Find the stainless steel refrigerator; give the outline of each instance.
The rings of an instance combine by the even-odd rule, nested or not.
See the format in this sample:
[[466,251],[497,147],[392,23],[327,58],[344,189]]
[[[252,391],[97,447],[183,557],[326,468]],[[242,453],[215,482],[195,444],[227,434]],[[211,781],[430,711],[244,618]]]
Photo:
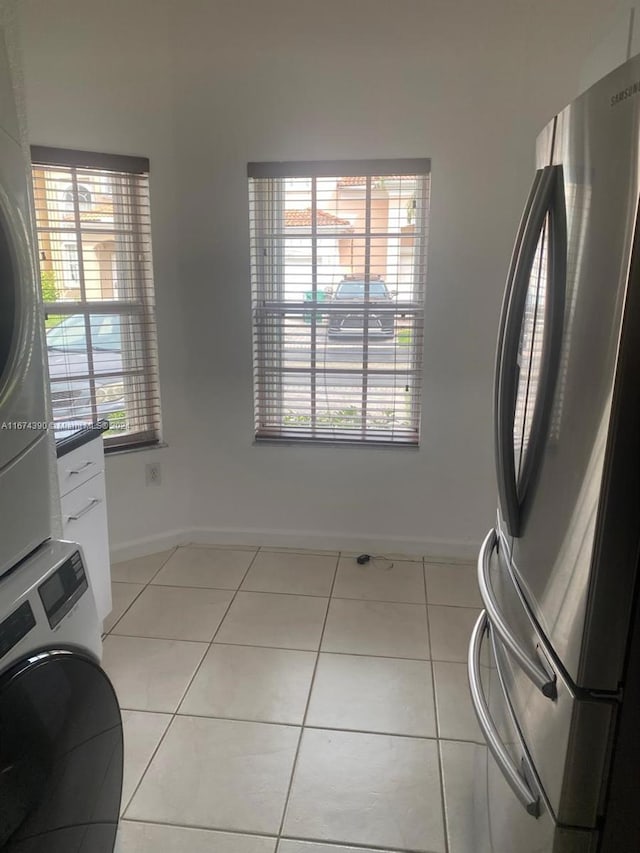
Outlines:
[[486,536],[478,559],[478,579],[484,607],[470,641],[468,667],[472,702],[487,745],[475,792],[477,853],[633,853],[640,850],[640,609],[638,602],[640,520],[640,56],[605,77],[552,120],[537,139],[537,169],[516,238],[501,315],[495,377],[495,451],[499,501],[496,523]]

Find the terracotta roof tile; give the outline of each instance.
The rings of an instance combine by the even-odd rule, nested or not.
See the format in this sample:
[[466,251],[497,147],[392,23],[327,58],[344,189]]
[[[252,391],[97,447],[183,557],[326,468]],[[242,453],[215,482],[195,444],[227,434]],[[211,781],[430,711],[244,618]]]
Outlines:
[[[312,221],[312,212],[310,208],[301,210],[297,209],[293,210],[285,210],[285,226],[290,227],[311,227]],[[326,211],[321,210],[317,210],[316,215],[317,225],[322,226],[346,226],[350,228],[351,224],[348,220],[340,218]]]
[[338,188],[342,187],[353,186],[365,186],[367,180],[366,176],[347,176],[339,179],[338,184]]
[[[113,218],[113,205],[108,203],[93,204],[89,210],[80,210],[80,220],[86,222],[96,222],[107,221]],[[67,221],[75,220],[75,212],[71,211],[67,211],[61,218]]]

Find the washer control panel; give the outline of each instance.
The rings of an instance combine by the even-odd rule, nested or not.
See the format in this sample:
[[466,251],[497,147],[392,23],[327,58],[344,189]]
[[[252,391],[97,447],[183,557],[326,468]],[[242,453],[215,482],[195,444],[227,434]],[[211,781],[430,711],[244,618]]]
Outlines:
[[36,621],[29,601],[25,601],[0,624],[0,658],[4,657],[36,624]]
[[39,586],[38,591],[51,628],[55,628],[71,609],[88,588],[88,583],[80,551],[77,551],[63,563]]

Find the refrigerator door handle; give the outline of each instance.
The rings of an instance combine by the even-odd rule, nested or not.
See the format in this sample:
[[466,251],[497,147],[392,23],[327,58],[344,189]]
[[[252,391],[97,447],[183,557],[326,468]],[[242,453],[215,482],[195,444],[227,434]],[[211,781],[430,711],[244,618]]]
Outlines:
[[505,447],[504,423],[506,419],[504,414],[502,373],[505,360],[506,330],[508,322],[512,294],[518,280],[518,273],[522,266],[522,248],[525,237],[531,230],[531,211],[540,193],[540,186],[543,170],[537,170],[534,179],[519,226],[511,258],[503,300],[499,328],[494,377],[494,405],[495,455],[500,503],[506,526],[511,534],[517,528],[518,512],[518,500],[515,485],[515,463],[508,464],[508,452]]
[[[528,290],[532,264],[547,214],[552,215],[552,250],[553,278],[561,270],[562,252],[558,252],[553,244],[558,239],[563,222],[555,207],[559,166],[548,166],[537,172],[516,241],[508,277],[499,334],[499,347],[496,364],[494,397],[495,449],[500,504],[508,531],[513,536],[520,536],[521,507],[533,464],[533,453],[525,467],[524,476],[519,484],[515,465],[513,428],[517,390],[517,374],[513,367],[516,361],[520,338],[522,316]],[[559,282],[552,282],[555,293],[550,294],[549,311],[553,326],[557,326],[556,296]],[[538,412],[534,414],[532,445],[540,432],[542,411],[538,405]],[[555,346],[557,336],[553,329],[544,338],[552,337]]]
[[484,610],[478,618],[471,637],[468,660],[468,675],[472,701],[478,722],[490,751],[510,788],[529,814],[536,818],[540,816],[540,797],[531,788],[518,769],[501,739],[492,718],[482,689],[480,677],[481,644],[489,625],[487,614]]
[[529,447],[523,459],[518,481],[519,498],[521,507],[536,477],[546,438],[554,402],[554,392],[560,365],[563,335],[566,283],[567,229],[562,166],[553,166],[553,181],[548,185],[546,204],[548,215],[549,287],[544,308],[544,328],[540,383],[531,420]]
[[497,545],[497,535],[495,529],[491,529],[485,538],[479,553],[478,564],[478,581],[481,595],[489,621],[503,643],[509,650],[521,668],[532,682],[542,693],[546,697],[553,700],[557,699],[556,674],[548,672],[535,660],[522,649],[511,629],[500,608],[492,587],[490,577],[490,562],[491,556]]

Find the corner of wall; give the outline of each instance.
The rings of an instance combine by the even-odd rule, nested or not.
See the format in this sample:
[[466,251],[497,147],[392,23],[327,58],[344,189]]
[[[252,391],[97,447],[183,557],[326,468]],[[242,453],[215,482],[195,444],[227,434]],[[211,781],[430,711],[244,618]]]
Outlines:
[[632,7],[630,15],[630,27],[628,45],[627,58],[630,58],[640,53],[640,5]]
[[603,77],[625,62],[629,57],[640,51],[640,32],[636,32],[640,23],[637,8],[625,5],[612,15],[605,19],[601,35],[594,48],[583,64],[580,76],[580,91],[585,91]]

